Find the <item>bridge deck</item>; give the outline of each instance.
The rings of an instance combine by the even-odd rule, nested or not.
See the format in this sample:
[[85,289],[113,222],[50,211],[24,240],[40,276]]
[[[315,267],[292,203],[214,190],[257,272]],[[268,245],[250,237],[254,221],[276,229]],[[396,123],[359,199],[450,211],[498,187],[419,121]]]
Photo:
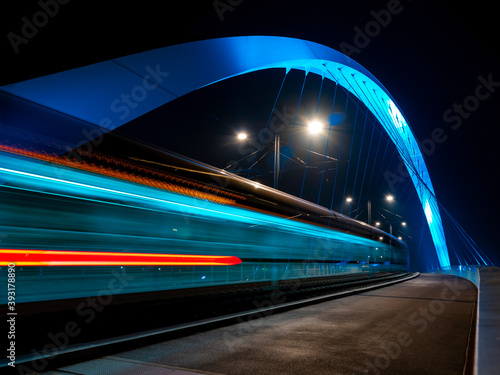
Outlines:
[[431,275],[425,274],[413,280],[385,288],[264,317],[258,317],[233,325],[176,339],[92,361],[65,367],[60,370],[78,374],[89,374],[106,373],[120,365],[121,371],[148,368],[149,373],[172,374],[183,369],[197,373],[238,374],[358,374],[364,372],[370,374],[463,374],[473,342],[474,315],[478,291],[473,284],[462,278],[446,275]]

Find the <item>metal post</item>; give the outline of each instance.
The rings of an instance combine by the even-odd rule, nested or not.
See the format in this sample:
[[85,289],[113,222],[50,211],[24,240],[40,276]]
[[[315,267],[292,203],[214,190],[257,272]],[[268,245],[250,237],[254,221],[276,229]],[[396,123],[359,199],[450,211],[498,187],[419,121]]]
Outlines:
[[274,168],[274,189],[278,189],[279,176],[280,172],[280,137],[278,133],[275,133],[275,137]]
[[390,224],[389,227],[390,231],[390,235],[391,235],[389,239],[390,240],[390,244],[391,260],[391,267],[392,269],[393,260],[393,256],[392,239],[392,224]]
[[368,214],[368,224],[371,225],[371,200],[368,200],[367,208]]
[[407,271],[410,271],[410,255],[408,247],[407,248]]

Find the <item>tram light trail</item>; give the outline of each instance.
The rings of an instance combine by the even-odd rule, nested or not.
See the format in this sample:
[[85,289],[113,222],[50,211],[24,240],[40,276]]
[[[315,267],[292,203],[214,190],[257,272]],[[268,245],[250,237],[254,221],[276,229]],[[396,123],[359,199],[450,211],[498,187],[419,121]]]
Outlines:
[[226,266],[240,264],[241,260],[237,257],[231,256],[216,256],[169,254],[135,253],[99,252],[75,251],[33,250],[4,249],[0,249],[0,266],[6,266],[13,263],[19,266]]

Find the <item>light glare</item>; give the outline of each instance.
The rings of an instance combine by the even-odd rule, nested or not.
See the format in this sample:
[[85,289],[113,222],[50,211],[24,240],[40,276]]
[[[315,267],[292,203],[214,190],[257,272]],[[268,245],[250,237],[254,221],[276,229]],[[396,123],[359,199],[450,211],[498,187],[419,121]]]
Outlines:
[[308,126],[308,130],[310,134],[317,134],[321,132],[323,125],[320,121],[315,120],[311,122],[310,122]]

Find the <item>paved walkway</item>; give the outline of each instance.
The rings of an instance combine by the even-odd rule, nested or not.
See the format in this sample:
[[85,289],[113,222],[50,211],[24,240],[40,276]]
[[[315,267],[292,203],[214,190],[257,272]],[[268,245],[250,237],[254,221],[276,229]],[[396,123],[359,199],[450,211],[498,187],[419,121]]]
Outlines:
[[480,283],[479,306],[476,361],[476,374],[481,375],[500,374],[500,364],[499,360],[500,352],[500,267],[486,267],[480,269]]
[[62,368],[51,374],[162,374],[177,375],[189,373],[240,375],[256,374],[267,375],[312,374],[316,375],[347,374],[462,374],[466,363],[477,294],[477,290],[471,282],[455,276],[423,274],[418,278],[399,284],[352,296],[266,316],[256,316],[233,325],[195,334],[88,362]]

